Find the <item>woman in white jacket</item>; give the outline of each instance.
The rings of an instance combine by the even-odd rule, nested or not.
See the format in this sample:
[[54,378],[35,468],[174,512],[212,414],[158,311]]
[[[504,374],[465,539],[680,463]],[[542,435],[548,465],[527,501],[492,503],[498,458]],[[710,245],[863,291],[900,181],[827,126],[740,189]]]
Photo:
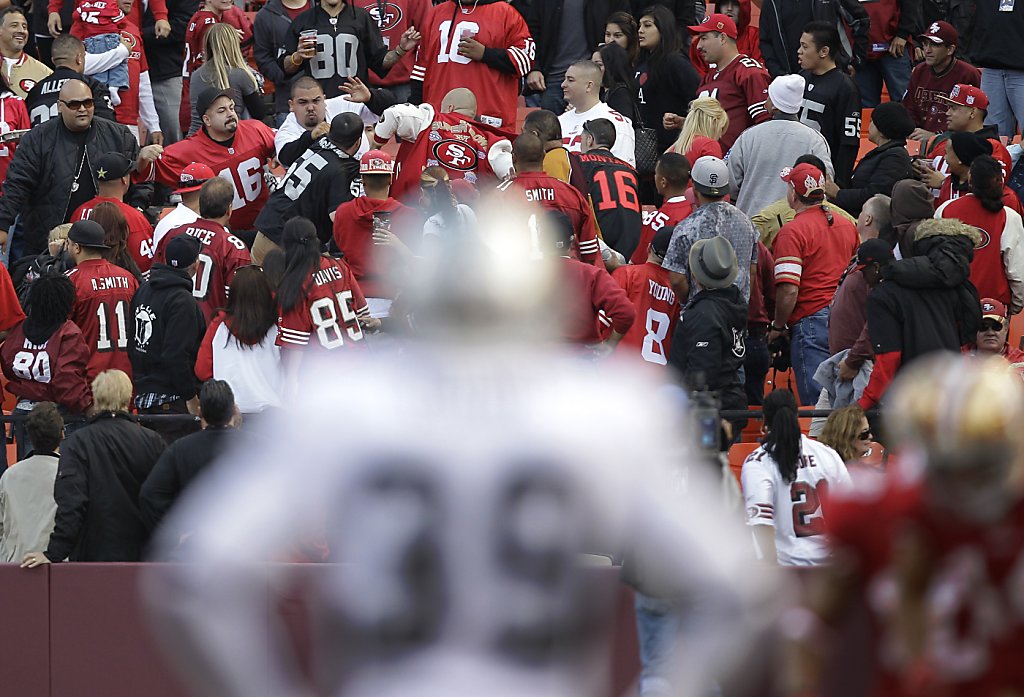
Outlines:
[[239,268],[230,285],[228,307],[213,318],[204,337],[196,363],[195,374],[202,382],[212,378],[227,381],[234,392],[237,405],[242,414],[255,414],[281,405],[282,375],[280,350],[277,346],[277,308],[272,288],[263,271],[257,265]]
[[764,442],[744,462],[741,475],[746,507],[747,524],[751,527],[762,558],[785,566],[812,566],[827,563],[829,552],[825,537],[825,508],[830,487],[850,485],[850,476],[841,458],[832,448],[802,435],[794,396],[789,390],[779,389],[766,396],[763,409],[766,431]]

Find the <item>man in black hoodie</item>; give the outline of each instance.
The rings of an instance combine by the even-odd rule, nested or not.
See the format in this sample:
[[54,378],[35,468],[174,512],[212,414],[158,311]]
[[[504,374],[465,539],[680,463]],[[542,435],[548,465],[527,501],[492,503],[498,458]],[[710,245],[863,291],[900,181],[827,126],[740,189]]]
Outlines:
[[[736,252],[726,237],[717,236],[695,242],[689,253],[690,273],[698,291],[683,311],[681,327],[674,335],[668,363],[679,370],[688,389],[706,388],[717,393],[722,409],[745,409],[747,405],[744,383],[739,376],[746,352],[747,304],[735,283],[739,270]],[[734,433],[737,426],[741,428],[744,422],[734,422]]]
[[[177,235],[167,245],[165,255],[166,263],[155,263],[151,269],[149,280],[139,287],[132,301],[131,316],[134,321],[134,334],[129,347],[136,392],[135,404],[140,414],[177,415],[197,414],[199,384],[194,374],[194,367],[205,329],[204,316],[193,294],[193,279],[198,267],[198,258],[201,248],[199,240],[188,235]],[[198,430],[197,422],[183,420],[161,421],[151,424],[151,428],[162,435],[168,444],[180,437]]]

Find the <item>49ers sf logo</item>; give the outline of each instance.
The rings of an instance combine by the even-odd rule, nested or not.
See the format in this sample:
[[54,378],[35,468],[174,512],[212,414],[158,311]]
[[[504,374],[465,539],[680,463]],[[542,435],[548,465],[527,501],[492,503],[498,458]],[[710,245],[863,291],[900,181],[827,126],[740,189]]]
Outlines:
[[470,145],[459,140],[447,139],[434,144],[432,151],[434,156],[441,164],[447,168],[459,171],[471,171],[476,169],[478,162],[478,156],[476,150]]
[[381,32],[384,32],[396,26],[402,18],[402,10],[397,4],[391,3],[371,2],[365,8],[371,16],[377,23]]

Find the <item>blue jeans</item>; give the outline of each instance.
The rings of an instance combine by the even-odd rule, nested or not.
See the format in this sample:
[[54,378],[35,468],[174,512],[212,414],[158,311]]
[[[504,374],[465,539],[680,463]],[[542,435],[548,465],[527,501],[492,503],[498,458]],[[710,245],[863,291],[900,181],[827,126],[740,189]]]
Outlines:
[[[94,74],[91,76],[109,86],[120,89],[129,87],[127,59],[108,70]],[[115,32],[86,38],[83,42],[88,53],[99,54],[116,48],[121,43],[119,34]]]
[[771,359],[765,335],[748,335],[746,342],[746,352],[744,364],[745,374],[745,389],[749,406],[762,406],[764,402],[764,389],[765,379],[771,365]]
[[799,397],[802,406],[813,407],[816,403],[822,387],[814,381],[813,376],[820,364],[829,358],[828,331],[829,310],[827,306],[817,312],[798,321],[791,328],[791,360],[794,375],[796,379]]
[[673,659],[675,638],[679,632],[680,618],[673,604],[667,600],[646,596],[636,591],[634,600],[640,657],[642,666],[639,692],[641,697],[649,697],[653,695],[673,695],[670,676]]
[[548,80],[546,76],[546,88],[544,92],[532,94],[524,98],[526,105],[530,107],[539,107],[551,111],[557,115],[561,115],[565,111],[567,103],[563,97],[563,91],[561,87],[562,80],[554,81]]
[[989,109],[985,120],[985,124],[994,124],[998,127],[999,135],[1011,137],[1015,136],[1017,124],[1024,124],[1024,72],[989,68],[982,69],[981,88],[989,99]]
[[890,100],[894,102],[901,102],[908,88],[913,66],[909,55],[911,48],[908,43],[903,56],[899,58],[895,58],[888,54],[882,55],[879,59],[867,61],[857,69],[854,79],[861,93],[862,108],[873,108],[879,105],[881,101],[881,92],[883,81],[888,91]]

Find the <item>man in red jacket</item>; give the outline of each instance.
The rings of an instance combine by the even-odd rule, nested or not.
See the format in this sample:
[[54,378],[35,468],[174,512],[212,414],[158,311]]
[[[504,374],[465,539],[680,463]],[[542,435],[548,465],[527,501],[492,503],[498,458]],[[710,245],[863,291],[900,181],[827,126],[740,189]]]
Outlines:
[[563,315],[562,338],[569,342],[584,346],[592,350],[597,358],[612,353],[634,323],[636,312],[625,291],[604,269],[573,259],[574,239],[574,224],[565,213],[553,211],[547,214],[539,226],[541,251],[546,260],[556,260],[561,265],[560,274]]
[[868,60],[858,67],[854,77],[860,90],[863,108],[875,108],[881,101],[881,92],[883,81],[892,101],[902,101],[907,90],[912,70],[912,40],[923,30],[920,0],[881,0],[877,2],[863,3],[870,19]]
[[380,262],[394,260],[390,252],[378,238],[390,239],[389,235],[382,236],[378,232],[399,233],[412,229],[417,212],[389,196],[395,164],[390,154],[380,150],[370,150],[361,157],[359,170],[365,195],[342,203],[337,209],[333,225],[333,238],[365,294],[371,317],[386,317],[396,290],[387,277],[394,278],[394,274],[386,274]]

